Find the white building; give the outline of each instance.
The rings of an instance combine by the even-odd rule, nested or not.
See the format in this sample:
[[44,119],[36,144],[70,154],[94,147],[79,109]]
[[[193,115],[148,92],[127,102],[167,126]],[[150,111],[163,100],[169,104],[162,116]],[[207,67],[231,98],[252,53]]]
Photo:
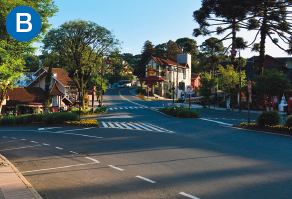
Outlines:
[[[150,88],[152,93],[165,97],[167,92],[171,90],[174,86],[178,94],[178,98],[182,97],[181,96],[181,92],[185,89],[187,85],[191,85],[191,54],[177,54],[177,62],[167,59],[163,59],[151,56],[146,63],[146,73],[145,77],[140,79],[141,83],[142,82]],[[180,89],[179,87],[180,83],[182,85]]]

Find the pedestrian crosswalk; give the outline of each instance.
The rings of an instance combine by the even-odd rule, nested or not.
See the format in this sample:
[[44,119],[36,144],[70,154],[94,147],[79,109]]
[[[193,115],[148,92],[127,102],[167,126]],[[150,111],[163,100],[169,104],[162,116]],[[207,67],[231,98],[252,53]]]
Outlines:
[[107,111],[120,110],[125,110],[123,109],[128,110],[132,110],[136,109],[134,110],[141,109],[146,109],[149,107],[143,106],[120,106],[118,107],[113,107],[107,108]]
[[175,133],[172,131],[168,130],[161,127],[157,126],[147,123],[137,123],[131,122],[127,123],[123,122],[102,122],[104,121],[100,122],[100,128],[116,128],[123,129],[134,130],[151,131],[161,132],[170,133]]

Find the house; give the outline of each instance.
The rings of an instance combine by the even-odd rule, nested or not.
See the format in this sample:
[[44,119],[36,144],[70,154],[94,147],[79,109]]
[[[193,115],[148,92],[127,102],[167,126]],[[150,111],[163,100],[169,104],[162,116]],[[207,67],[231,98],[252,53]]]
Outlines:
[[11,112],[15,112],[17,108],[20,114],[33,113],[37,113],[43,107],[42,104],[43,99],[44,95],[44,91],[42,88],[36,87],[18,87],[11,89],[7,89],[7,99],[5,100],[3,105],[1,114],[6,114]]
[[202,76],[202,74],[200,73],[191,73],[191,85],[193,86],[194,94],[195,92],[196,96],[199,96],[199,91],[198,87],[200,84],[200,79]]
[[[166,93],[175,87],[179,98],[183,90],[185,90],[186,85],[191,85],[191,55],[187,54],[177,54],[177,63],[169,59],[164,59],[156,57],[151,56],[146,62],[146,74],[144,78],[141,78],[138,80],[151,89],[152,94],[155,94],[166,97]],[[180,89],[179,87],[180,84]]]
[[[50,94],[52,97],[52,105],[54,109],[58,109],[61,107],[65,107],[71,105],[72,105],[77,102],[78,91],[74,81],[68,76],[68,72],[67,72],[60,68],[52,68],[52,74],[51,89]],[[33,74],[37,76],[29,85],[27,86],[29,87],[39,87],[45,90],[45,79],[48,72],[48,67],[47,67],[43,69],[40,69]]]

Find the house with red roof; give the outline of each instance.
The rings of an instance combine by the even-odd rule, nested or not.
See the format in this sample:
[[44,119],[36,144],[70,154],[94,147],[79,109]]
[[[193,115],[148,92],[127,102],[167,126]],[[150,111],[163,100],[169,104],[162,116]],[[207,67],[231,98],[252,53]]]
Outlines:
[[[44,95],[45,85],[45,79],[47,75],[48,71],[48,67],[46,68],[42,68],[38,70],[33,74],[35,77],[28,85],[28,87],[17,87],[12,89],[8,89],[7,98],[4,103],[2,110],[2,114],[16,110],[16,107],[21,114],[28,113],[32,113],[39,112],[43,108],[42,103]],[[52,78],[50,90],[50,94],[52,98],[51,105],[51,112],[55,111],[59,111],[62,107],[66,109],[68,106],[72,105],[77,102],[77,95],[78,97],[77,88],[75,82],[68,76],[68,72],[60,68],[52,68]]]
[[[152,56],[147,60],[146,65],[146,74],[144,78],[140,78],[139,81],[143,83],[146,86],[151,89],[151,93],[166,97],[166,93],[175,87],[179,98],[181,95],[182,91],[184,91],[186,86],[191,84],[191,55],[187,54],[177,54],[177,63],[169,59],[164,59]],[[178,86],[181,85],[181,87]]]

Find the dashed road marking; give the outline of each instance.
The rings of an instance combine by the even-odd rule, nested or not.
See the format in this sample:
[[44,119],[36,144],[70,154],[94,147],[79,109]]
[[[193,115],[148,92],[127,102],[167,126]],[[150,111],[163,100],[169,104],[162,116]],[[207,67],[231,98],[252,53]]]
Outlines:
[[56,149],[63,150],[63,148],[57,147],[55,147]]
[[13,148],[4,149],[0,150],[1,151],[5,151],[16,150],[21,149],[30,148],[38,146],[42,146],[40,145],[36,145],[32,146],[27,146],[23,147]]
[[69,151],[69,152],[74,154],[78,154],[78,153],[73,151]]
[[184,196],[188,197],[192,199],[199,199],[199,198],[191,195],[184,192],[182,192],[178,193]]
[[110,167],[116,169],[120,171],[121,171],[125,170],[118,167],[112,166],[114,165],[107,165]]
[[136,176],[136,177],[151,183],[156,183],[156,182],[144,177],[140,176]]

